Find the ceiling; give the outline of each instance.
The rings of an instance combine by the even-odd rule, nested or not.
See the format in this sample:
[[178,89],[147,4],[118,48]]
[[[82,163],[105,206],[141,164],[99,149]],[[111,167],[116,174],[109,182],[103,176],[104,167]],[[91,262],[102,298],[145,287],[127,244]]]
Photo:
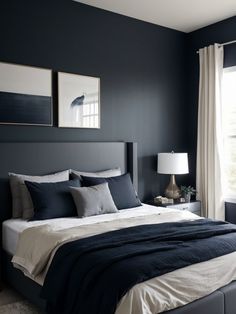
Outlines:
[[185,32],[190,32],[200,28],[230,17],[236,15],[236,0],[73,0],[79,2],[103,9],[152,23]]

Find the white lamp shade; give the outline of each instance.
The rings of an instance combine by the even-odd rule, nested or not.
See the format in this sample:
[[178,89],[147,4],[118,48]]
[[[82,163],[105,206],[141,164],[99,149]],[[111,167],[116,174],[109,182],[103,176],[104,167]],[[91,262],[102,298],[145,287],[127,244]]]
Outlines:
[[184,174],[189,173],[188,162],[188,154],[186,153],[159,153],[158,156],[158,163],[157,172],[161,174]]

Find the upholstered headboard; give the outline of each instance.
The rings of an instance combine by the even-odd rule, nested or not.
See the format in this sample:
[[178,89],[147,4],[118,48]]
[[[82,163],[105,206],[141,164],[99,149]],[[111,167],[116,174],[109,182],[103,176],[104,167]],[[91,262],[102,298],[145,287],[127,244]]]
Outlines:
[[33,175],[42,175],[66,169],[75,169],[83,171],[98,171],[117,167],[121,168],[122,172],[130,172],[136,190],[138,190],[137,167],[137,143],[111,142],[84,142],[62,143],[30,143],[22,142],[20,143],[0,143],[0,222],[11,217],[11,199],[10,188],[8,178],[8,172],[12,172]]

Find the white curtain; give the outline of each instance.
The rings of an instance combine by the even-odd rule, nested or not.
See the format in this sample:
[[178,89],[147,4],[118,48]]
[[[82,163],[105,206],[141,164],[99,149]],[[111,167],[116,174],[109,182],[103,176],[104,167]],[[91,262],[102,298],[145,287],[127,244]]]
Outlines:
[[223,195],[222,169],[221,160],[223,143],[222,126],[221,88],[222,84],[223,68],[223,46],[219,46],[218,43],[199,50],[199,59],[200,69],[199,88],[198,119],[197,159],[197,175],[196,188],[198,193],[197,197],[202,203],[203,214],[205,217],[225,220],[225,213]]

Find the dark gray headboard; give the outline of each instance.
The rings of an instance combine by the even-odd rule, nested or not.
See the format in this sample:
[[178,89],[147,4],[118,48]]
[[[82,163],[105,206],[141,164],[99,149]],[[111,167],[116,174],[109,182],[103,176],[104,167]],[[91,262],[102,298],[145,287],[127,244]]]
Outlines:
[[11,217],[11,199],[10,188],[8,180],[8,172],[12,172],[33,175],[42,175],[66,169],[77,169],[83,171],[98,171],[116,167],[120,167],[123,172],[130,172],[136,190],[138,190],[137,167],[137,143],[111,142],[84,142],[62,143],[23,143],[0,143],[0,222]]

